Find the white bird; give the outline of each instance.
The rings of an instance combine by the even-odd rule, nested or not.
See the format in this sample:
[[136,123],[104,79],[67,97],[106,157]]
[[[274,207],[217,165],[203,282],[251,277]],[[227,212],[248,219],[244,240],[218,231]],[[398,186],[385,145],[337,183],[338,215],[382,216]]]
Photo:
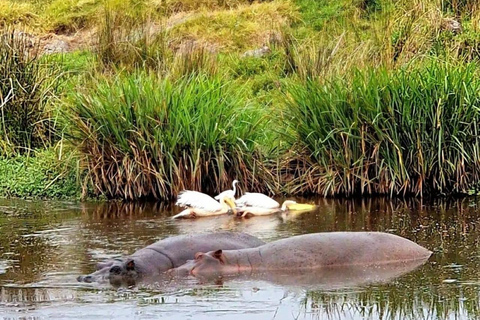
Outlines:
[[313,210],[317,206],[309,204],[300,204],[295,201],[291,200],[287,200],[283,202],[282,207],[278,202],[271,198],[263,194],[259,193],[247,193],[235,201],[237,206],[236,210],[239,216],[243,217],[249,214],[254,215],[266,215],[273,214],[278,212],[297,211],[309,211]]
[[234,198],[225,195],[221,197],[219,202],[208,195],[197,191],[184,190],[178,194],[176,205],[187,208],[173,217],[173,219],[180,218],[191,218],[208,216],[219,215],[227,213],[231,210],[236,214]]
[[232,185],[232,190],[227,190],[222,192],[213,199],[217,200],[221,200],[219,199],[224,196],[229,196],[229,197],[234,199],[236,194],[236,184],[240,181],[236,180],[233,180]]
[[247,192],[242,196],[238,199],[234,201],[238,207],[248,207],[246,206],[257,207],[267,208],[269,209],[280,208],[280,204],[278,202],[271,198],[261,193],[251,193]]

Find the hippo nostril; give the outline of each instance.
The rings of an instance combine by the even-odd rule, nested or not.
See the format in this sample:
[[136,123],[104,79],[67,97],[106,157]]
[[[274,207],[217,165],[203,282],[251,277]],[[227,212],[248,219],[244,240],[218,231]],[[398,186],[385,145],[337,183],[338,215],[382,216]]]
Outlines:
[[78,276],[77,279],[78,282],[84,282],[89,283],[93,282],[93,277],[90,275],[83,276],[82,274],[82,276]]

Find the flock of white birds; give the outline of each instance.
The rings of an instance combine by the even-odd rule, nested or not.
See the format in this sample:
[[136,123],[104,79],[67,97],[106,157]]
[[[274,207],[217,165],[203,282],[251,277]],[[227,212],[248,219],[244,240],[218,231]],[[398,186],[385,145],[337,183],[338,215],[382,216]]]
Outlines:
[[232,190],[227,190],[222,192],[213,198],[206,194],[197,191],[185,190],[180,192],[177,198],[176,205],[186,209],[173,217],[174,219],[181,218],[192,218],[219,215],[231,213],[238,217],[245,217],[254,215],[267,215],[289,211],[310,211],[315,209],[316,205],[306,204],[301,204],[291,200],[287,200],[281,205],[273,199],[261,193],[246,193],[239,198],[235,200],[236,190],[236,186],[239,180],[234,180],[232,184]]

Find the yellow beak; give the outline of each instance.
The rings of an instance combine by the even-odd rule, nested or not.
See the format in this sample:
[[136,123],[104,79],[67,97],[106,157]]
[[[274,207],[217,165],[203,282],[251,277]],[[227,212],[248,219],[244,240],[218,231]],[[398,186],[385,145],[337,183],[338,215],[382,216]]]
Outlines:
[[289,211],[310,211],[315,209],[316,207],[316,205],[309,204],[293,203],[294,204],[290,204],[287,206]]
[[236,209],[235,211],[236,206],[235,202],[230,198],[225,198],[224,201],[232,210],[234,215],[235,213],[236,215]]

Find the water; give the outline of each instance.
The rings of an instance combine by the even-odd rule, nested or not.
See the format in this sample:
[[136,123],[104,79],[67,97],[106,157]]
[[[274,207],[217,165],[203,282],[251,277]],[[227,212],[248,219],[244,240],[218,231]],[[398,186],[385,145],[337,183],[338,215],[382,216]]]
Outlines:
[[[480,282],[478,273],[480,260],[480,219],[477,214],[480,202],[475,199],[443,200],[427,203],[416,200],[405,201],[378,199],[348,201],[316,199],[318,210],[296,216],[275,216],[236,220],[229,216],[173,221],[167,218],[179,211],[175,207],[153,204],[28,202],[16,200],[0,200],[0,319],[212,319],[465,319],[480,318]],[[115,290],[108,285],[77,283],[77,275],[91,273],[97,261],[130,253],[155,241],[171,235],[206,232],[219,230],[243,231],[269,241],[294,235],[313,232],[366,230],[391,232],[408,238],[435,252],[427,263],[412,271],[397,277],[371,281],[362,277],[307,280],[291,276],[280,280],[243,278],[231,279],[216,283],[203,283],[192,278],[180,285],[160,283],[145,287]]]

